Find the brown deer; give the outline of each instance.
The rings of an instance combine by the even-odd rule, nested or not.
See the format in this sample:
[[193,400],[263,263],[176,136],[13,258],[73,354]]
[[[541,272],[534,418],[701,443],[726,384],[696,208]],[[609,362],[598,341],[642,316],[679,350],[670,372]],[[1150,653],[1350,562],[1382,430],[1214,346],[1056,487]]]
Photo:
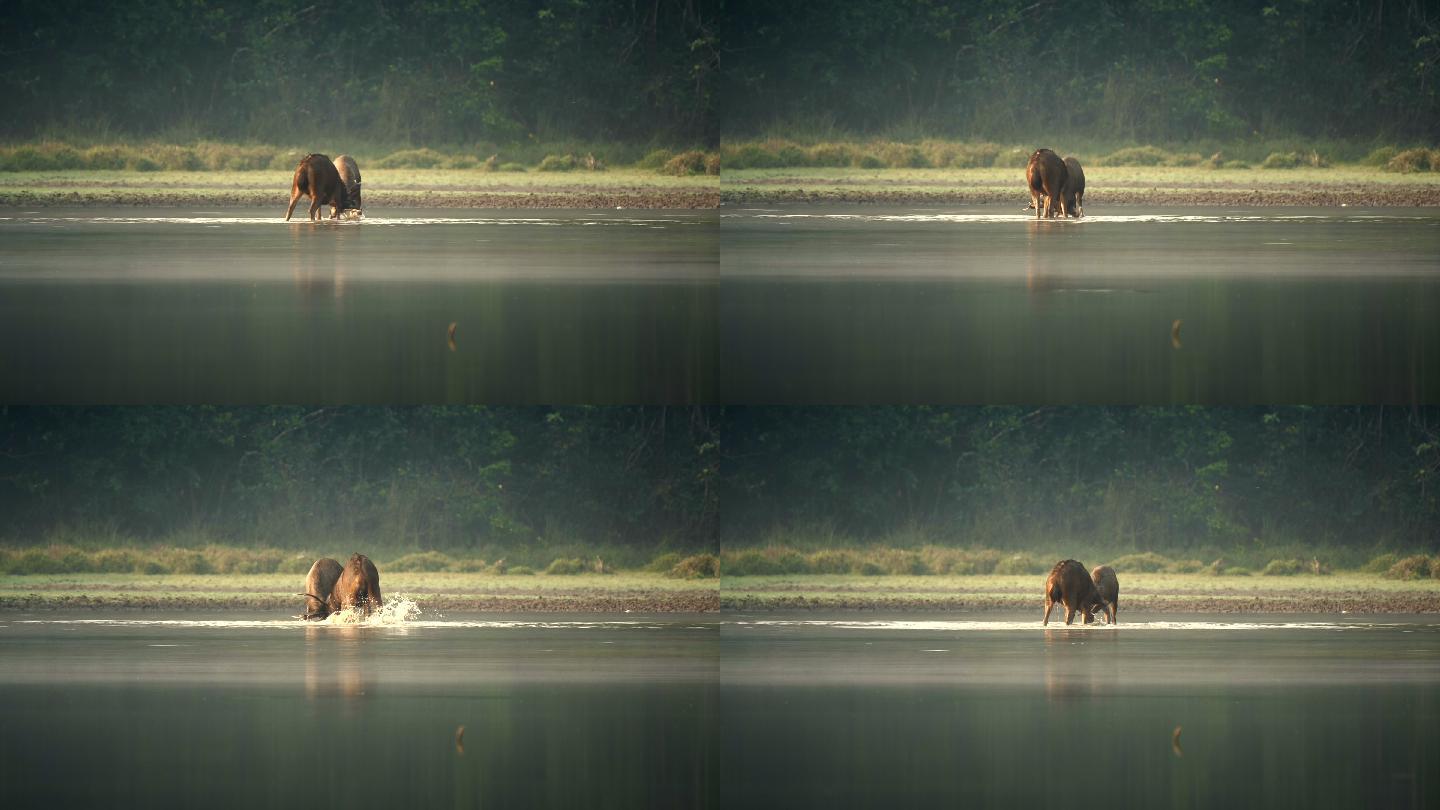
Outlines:
[[1045,581],[1045,611],[1043,625],[1047,625],[1053,605],[1063,603],[1066,611],[1065,624],[1070,626],[1077,612],[1082,614],[1084,624],[1092,623],[1095,609],[1105,607],[1104,600],[1097,590],[1094,583],[1083,565],[1077,561],[1068,559],[1057,562]]
[[334,165],[328,156],[316,153],[305,156],[298,165],[292,181],[292,191],[285,219],[289,221],[300,196],[309,196],[311,200],[308,219],[315,220],[321,205],[328,204],[332,207],[332,219],[337,219],[342,211],[356,207],[350,202],[347,189]]

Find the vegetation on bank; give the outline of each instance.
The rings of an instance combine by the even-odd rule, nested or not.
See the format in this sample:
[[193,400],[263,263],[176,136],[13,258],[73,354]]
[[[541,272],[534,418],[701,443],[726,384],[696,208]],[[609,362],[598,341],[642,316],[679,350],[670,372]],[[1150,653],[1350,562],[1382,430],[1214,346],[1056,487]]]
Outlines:
[[688,556],[715,551],[718,422],[716,412],[702,407],[529,407],[271,406],[0,407],[0,549],[56,548],[89,551],[164,547],[194,551],[213,546],[305,552],[360,550],[387,562],[419,550],[545,570],[555,558],[602,558],[612,567],[635,570],[666,551]]
[[723,170],[794,168],[929,169],[1024,168],[1033,149],[1043,145],[1076,157],[1087,167],[1191,167],[1216,170],[1323,168],[1341,164],[1401,173],[1440,171],[1440,147],[1383,145],[1337,141],[1309,142],[1298,139],[1185,143],[1164,147],[1149,144],[1125,145],[1058,139],[1055,143],[1033,144],[962,141],[929,138],[920,140],[792,138],[774,137],[722,141],[718,156]]
[[[267,547],[251,548],[210,544],[199,548],[164,546],[86,548],[70,545],[54,545],[25,548],[0,548],[0,574],[23,576],[70,574],[121,574],[151,576],[192,575],[227,575],[256,576],[287,574],[303,578],[315,560],[326,554],[318,552],[298,552]],[[520,549],[494,559],[432,551],[381,551],[368,554],[385,573],[455,573],[500,576],[547,576],[614,575],[621,572],[657,574],[674,579],[707,579],[719,576],[718,558],[709,553],[684,555],[668,551],[638,564],[636,554],[618,548],[608,561],[603,552],[579,556],[549,557],[550,552],[532,549]],[[334,552],[332,556],[342,560],[348,552]]]
[[586,138],[644,143],[703,143],[713,136],[713,84],[719,57],[714,4],[687,2],[651,5],[601,0],[559,3],[456,3],[397,0],[342,9],[320,4],[174,0],[124,0],[85,4],[10,0],[0,32],[0,96],[7,102],[0,133],[25,139],[56,132],[92,132],[108,140],[123,136],[152,138],[188,132],[188,138],[238,138],[274,141],[346,134],[342,141],[365,139],[418,146],[483,139],[506,143]]
[[1289,136],[1364,140],[1433,138],[1440,115],[1440,37],[1436,37],[1434,15],[1423,3],[1359,4],[1346,0],[1310,0],[1298,3],[1251,3],[1234,0],[1134,0],[1073,4],[1002,0],[979,3],[936,3],[929,0],[818,0],[804,4],[730,0],[720,20],[720,40],[727,48],[724,71],[718,75],[721,137],[747,137],[767,133],[854,133],[910,141],[944,132],[1001,141],[1034,133],[1158,142],[1211,138],[1222,141]]
[[[373,169],[435,169],[506,173],[544,172],[591,173],[620,168],[673,176],[718,175],[721,166],[719,153],[700,149],[668,149],[621,143],[560,142],[544,144],[478,144],[441,150],[430,148],[391,148],[366,144],[344,149],[333,147],[332,158],[344,152],[356,158],[363,174]],[[18,142],[0,145],[0,172],[105,171],[160,172],[202,172],[293,171],[300,158],[317,149],[258,144],[243,144],[204,140],[185,143],[149,142],[122,142],[87,144],[62,139]]]
[[[1073,552],[1007,552],[991,548],[960,548],[930,545],[914,549],[877,546],[858,548],[827,548],[805,551],[790,547],[772,546],[723,550],[719,561],[724,578],[759,576],[849,576],[872,577],[897,576],[1036,576],[1046,574],[1057,560],[1077,555]],[[1089,566],[1108,564],[1123,573],[1193,574],[1218,577],[1326,576],[1343,571],[1371,574],[1395,580],[1440,579],[1440,556],[1381,553],[1361,562],[1354,553],[1338,549],[1307,550],[1300,556],[1269,557],[1273,552],[1253,549],[1216,557],[1210,561],[1194,558],[1174,558],[1154,552],[1078,554]]]

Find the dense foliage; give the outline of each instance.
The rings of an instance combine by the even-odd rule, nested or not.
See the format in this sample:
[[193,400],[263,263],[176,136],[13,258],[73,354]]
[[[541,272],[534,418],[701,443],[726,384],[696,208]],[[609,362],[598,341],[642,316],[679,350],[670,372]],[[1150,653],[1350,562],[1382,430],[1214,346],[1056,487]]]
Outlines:
[[911,408],[731,408],[725,412],[721,547],[741,547],[771,540],[804,548],[873,542],[899,546],[936,543],[1005,549],[1052,548],[1070,543],[1113,549],[1180,551],[1266,545],[1440,548],[1440,410],[1390,408],[1114,408],[917,407]]
[[385,546],[467,550],[598,545],[617,547],[712,550],[718,506],[714,478],[718,462],[715,414],[704,409],[606,408],[156,407],[121,408],[11,408],[0,411],[0,514],[5,514],[3,543],[40,543],[66,527],[83,542],[106,542],[106,533],[139,541],[167,540],[187,531],[207,540],[306,548],[333,540],[359,539]]
[[968,138],[1067,137],[1150,140],[1300,136],[1310,138],[1433,138],[1440,125],[1440,9],[1425,0],[1362,3],[1355,0],[1276,0],[1259,4],[1234,0],[1104,0],[1090,4],[1024,0],[818,0],[804,3],[728,0],[721,13],[723,133],[748,137],[763,131],[919,135]]
[[418,144],[460,144],[563,139],[698,142],[712,139],[711,83],[719,64],[712,9],[702,0],[530,0],[431,2],[424,0],[365,0],[337,5],[292,3],[282,0],[9,0],[0,29],[0,94],[6,105],[0,135],[26,137],[54,129],[113,137],[184,134],[230,140],[249,138],[286,143],[318,136]]

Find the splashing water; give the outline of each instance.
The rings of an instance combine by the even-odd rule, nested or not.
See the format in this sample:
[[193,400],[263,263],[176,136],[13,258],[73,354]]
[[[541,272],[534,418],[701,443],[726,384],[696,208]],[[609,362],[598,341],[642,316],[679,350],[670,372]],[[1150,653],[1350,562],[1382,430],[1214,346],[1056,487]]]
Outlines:
[[348,608],[329,615],[326,619],[326,623],[338,625],[391,626],[403,625],[420,616],[421,610],[414,600],[399,594],[392,594],[379,609],[366,616],[356,607]]

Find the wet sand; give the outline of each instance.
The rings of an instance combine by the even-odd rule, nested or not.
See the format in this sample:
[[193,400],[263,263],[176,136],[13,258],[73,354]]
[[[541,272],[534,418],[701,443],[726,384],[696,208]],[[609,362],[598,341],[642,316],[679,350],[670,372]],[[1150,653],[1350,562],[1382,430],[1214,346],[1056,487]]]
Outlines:
[[[1440,195],[1431,188],[1374,184],[1361,184],[1315,188],[1286,184],[1267,186],[1218,184],[1208,189],[1174,189],[1152,186],[1108,187],[1101,191],[1087,192],[1085,203],[1088,212],[1107,206],[1233,206],[1256,207],[1294,206],[1317,207],[1419,207],[1440,205]],[[719,199],[723,205],[746,206],[791,203],[925,204],[995,204],[1014,203],[1018,210],[1028,204],[1021,186],[1011,190],[960,187],[943,189],[821,188],[786,187],[782,180],[775,185],[751,185],[721,190]]]
[[[1440,613],[1440,581],[1420,581],[1411,587],[1386,589],[1318,584],[1300,579],[1274,583],[1229,585],[1222,580],[1211,586],[1126,587],[1122,580],[1120,607],[1121,614],[1131,610],[1163,614],[1211,613],[1216,614],[1286,613],[1329,614],[1415,614]],[[937,581],[933,587],[923,588],[866,583],[809,585],[796,578],[785,582],[722,584],[721,609],[728,611],[820,610],[993,613],[1033,610],[1037,618],[1043,611],[1043,599],[1038,581],[1033,587],[959,584]],[[1051,619],[1063,621],[1063,613],[1058,606]]]

